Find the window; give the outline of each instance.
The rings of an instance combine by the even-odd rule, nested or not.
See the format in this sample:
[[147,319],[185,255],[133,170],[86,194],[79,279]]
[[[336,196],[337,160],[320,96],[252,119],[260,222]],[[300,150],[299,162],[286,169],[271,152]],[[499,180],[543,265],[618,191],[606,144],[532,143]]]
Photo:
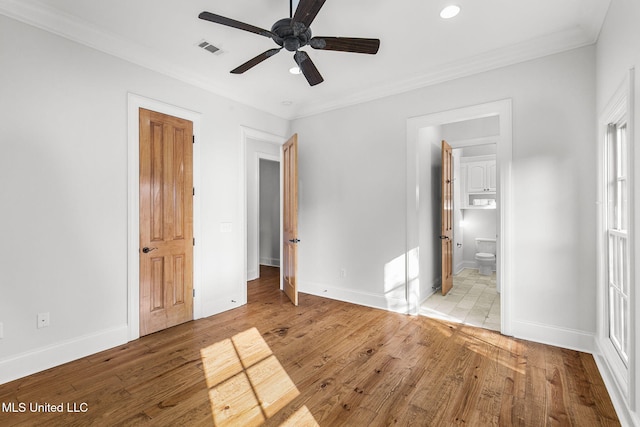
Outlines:
[[629,183],[627,177],[628,166],[627,131],[626,113],[617,122],[608,124],[605,146],[606,160],[606,200],[607,206],[605,219],[607,239],[607,278],[608,336],[622,361],[627,369],[629,362],[630,338],[630,262],[629,239]]

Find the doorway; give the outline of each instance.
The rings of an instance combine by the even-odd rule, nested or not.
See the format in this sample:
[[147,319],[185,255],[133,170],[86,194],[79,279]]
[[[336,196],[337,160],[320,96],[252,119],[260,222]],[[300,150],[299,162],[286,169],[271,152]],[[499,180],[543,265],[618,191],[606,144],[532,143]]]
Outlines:
[[279,266],[280,258],[280,174],[280,146],[262,141],[249,139],[247,143],[246,176],[246,204],[247,216],[246,257],[247,261],[246,276],[248,281],[258,279],[260,275],[260,264]]
[[[496,184],[496,143],[491,141],[498,137],[499,129],[497,115],[485,118],[459,122],[452,125],[443,125],[441,132],[444,138],[451,141],[453,160],[453,186],[452,209],[453,222],[452,251],[452,290],[445,295],[438,290],[442,286],[438,281],[433,284],[432,295],[425,295],[420,308],[420,314],[431,317],[498,331],[500,330],[500,296],[496,272],[497,261],[496,256],[497,217],[496,210],[497,189]],[[461,137],[464,139],[450,139]]]
[[[241,127],[244,163],[244,169],[243,173],[245,194],[244,200],[245,226],[244,246],[245,260],[244,300],[242,304],[247,304],[247,282],[258,279],[261,275],[260,265],[279,264],[282,259],[282,222],[281,203],[282,185],[281,150],[286,138],[249,128]],[[274,191],[277,192],[278,200],[277,206],[273,204]],[[262,189],[272,196],[265,194],[261,197]],[[276,241],[274,232],[279,234]]]
[[[496,277],[500,291],[500,331],[507,336],[511,334],[510,314],[511,258],[512,237],[509,233],[512,213],[510,192],[511,186],[512,136],[511,100],[504,100],[412,118],[407,120],[407,236],[407,263],[406,267],[407,301],[410,314],[419,314],[421,303],[430,295],[440,279],[440,243],[438,238],[440,229],[439,202],[439,170],[433,166],[439,164],[442,135],[436,135],[446,126],[453,126],[462,122],[471,121],[493,117],[497,126],[499,137],[490,140],[486,137],[469,139],[448,137],[452,140],[458,139],[469,145],[496,143],[496,214],[497,218],[496,233]],[[439,145],[424,143],[428,140],[437,140]]]

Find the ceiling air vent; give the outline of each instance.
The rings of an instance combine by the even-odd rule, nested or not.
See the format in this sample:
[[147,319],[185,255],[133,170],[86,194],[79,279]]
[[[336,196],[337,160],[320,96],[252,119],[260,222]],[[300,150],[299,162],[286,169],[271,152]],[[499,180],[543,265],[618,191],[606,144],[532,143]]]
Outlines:
[[211,53],[218,55],[222,53],[222,50],[219,48],[210,43],[205,40],[201,40],[198,44],[199,47]]

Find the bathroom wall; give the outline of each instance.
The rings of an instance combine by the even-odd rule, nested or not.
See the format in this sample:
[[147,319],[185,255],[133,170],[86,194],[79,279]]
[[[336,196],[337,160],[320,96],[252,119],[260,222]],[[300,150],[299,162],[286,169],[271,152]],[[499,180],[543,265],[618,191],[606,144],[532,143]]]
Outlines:
[[454,275],[460,272],[464,267],[463,261],[464,261],[463,253],[464,243],[463,210],[461,209],[463,200],[462,197],[463,183],[460,166],[460,160],[463,153],[463,149],[453,149],[453,155],[454,191],[453,230],[454,249],[453,250],[453,271]]
[[463,266],[469,268],[476,268],[475,255],[476,251],[475,244],[475,238],[496,238],[496,224],[497,222],[496,209],[465,209],[463,212],[463,225],[464,232],[462,254],[463,262]]

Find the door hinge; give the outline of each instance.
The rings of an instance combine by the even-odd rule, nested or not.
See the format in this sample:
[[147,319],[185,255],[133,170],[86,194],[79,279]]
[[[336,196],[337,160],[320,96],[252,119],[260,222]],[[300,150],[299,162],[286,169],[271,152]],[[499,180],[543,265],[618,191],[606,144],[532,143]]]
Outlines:
[[195,143],[195,135],[192,135],[192,143]]
[[193,238],[193,246],[195,246],[195,238]]
[[193,196],[195,196],[195,188],[193,187],[192,191],[193,189]]
[[194,288],[192,291],[192,295],[195,299],[196,293],[195,289]]

